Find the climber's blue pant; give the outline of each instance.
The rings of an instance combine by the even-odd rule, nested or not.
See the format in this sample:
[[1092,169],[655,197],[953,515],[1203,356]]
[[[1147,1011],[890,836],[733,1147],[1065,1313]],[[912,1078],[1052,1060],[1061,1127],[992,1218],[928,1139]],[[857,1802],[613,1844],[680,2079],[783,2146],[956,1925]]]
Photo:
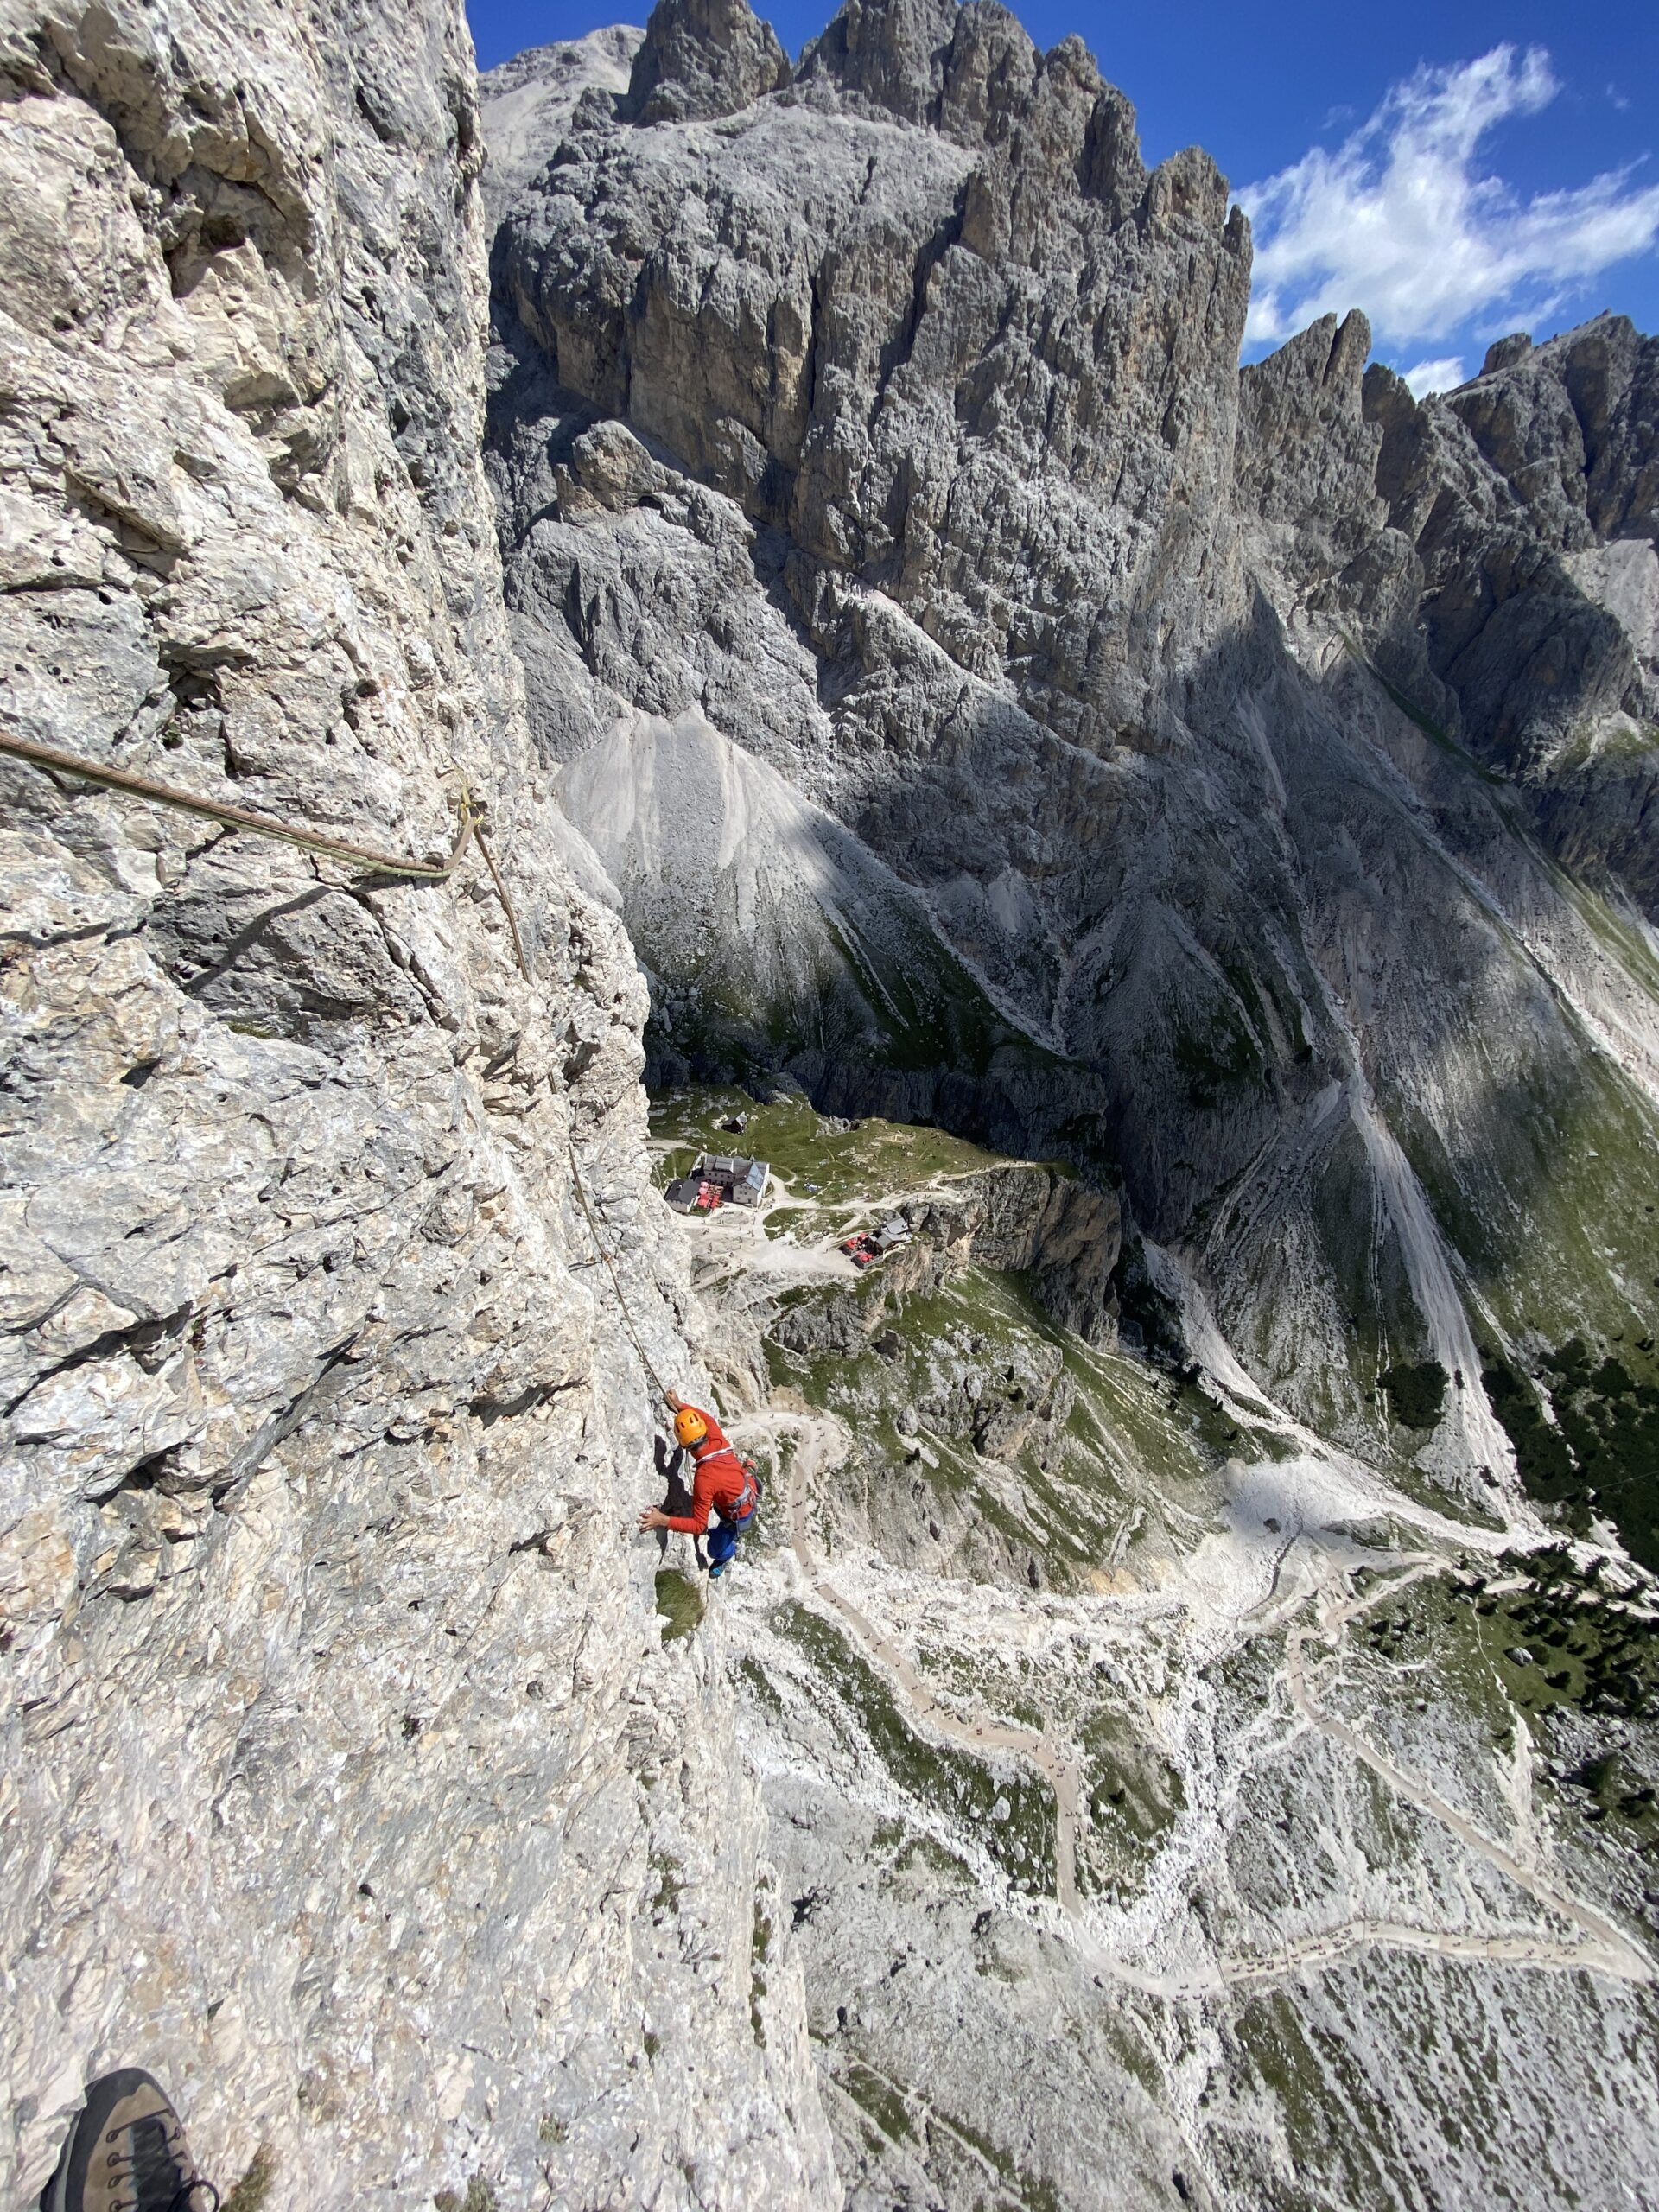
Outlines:
[[748,1512],[737,1520],[730,1521],[717,1514],[715,1523],[706,1537],[706,1550],[710,1568],[722,1570],[729,1564],[735,1552],[739,1538],[747,1529],[753,1517],[755,1508],[752,1505]]

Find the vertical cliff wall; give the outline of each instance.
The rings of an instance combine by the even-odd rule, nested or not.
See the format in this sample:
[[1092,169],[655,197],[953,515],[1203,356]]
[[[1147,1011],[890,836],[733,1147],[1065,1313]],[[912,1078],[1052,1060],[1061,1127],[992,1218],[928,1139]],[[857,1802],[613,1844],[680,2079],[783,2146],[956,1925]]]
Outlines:
[[413,2204],[482,2175],[498,2202],[817,2203],[836,2198],[788,1961],[756,1936],[769,1917],[760,1815],[732,1749],[717,1630],[671,1662],[626,1529],[646,1485],[648,1395],[570,1190],[579,1158],[654,1363],[690,1381],[685,1287],[643,1229],[642,986],[620,925],[569,872],[571,838],[536,790],[480,462],[484,251],[472,56],[458,3],[238,7],[8,0],[0,25],[0,714],[8,731],[420,861],[448,850],[463,794],[483,807],[531,976],[475,851],[446,884],[398,882],[150,805],[1,765],[3,1474],[0,1474],[0,2025],[12,2196],[39,2188],[84,2078],[118,2062],[148,2064],[173,2088],[207,2170],[226,2187],[267,2146],[284,2203]]

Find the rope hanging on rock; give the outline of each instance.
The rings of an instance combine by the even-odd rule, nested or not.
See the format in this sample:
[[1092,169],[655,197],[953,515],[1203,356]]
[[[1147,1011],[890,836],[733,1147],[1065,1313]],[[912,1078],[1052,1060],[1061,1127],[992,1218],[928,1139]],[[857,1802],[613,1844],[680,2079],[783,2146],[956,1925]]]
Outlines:
[[521,974],[527,982],[533,979],[511,899],[505,883],[486,838],[481,823],[474,823],[474,836],[491,877],[508,925],[517,963]]
[[476,839],[507,921],[517,963],[526,982],[532,978],[513,906],[483,831],[480,814],[463,786],[455,842],[448,858],[441,863],[414,861],[186,791],[0,731],[0,752],[21,760],[49,776],[60,772],[154,803],[291,844],[324,857],[367,867],[376,874],[435,884],[452,878],[471,842]]
[[60,772],[150,801],[284,842],[328,857],[361,863],[382,874],[433,882],[447,880],[456,869],[474,832],[474,811],[469,801],[463,799],[456,842],[448,859],[441,863],[413,861],[199,795],[1,732],[0,750],[48,772]]
[[608,1249],[601,1238],[572,1143],[569,1147],[571,1167],[579,1201],[596,1249],[608,1273],[621,1314],[624,1326],[646,1374],[660,1396],[666,1398],[667,1390],[639,1339]]

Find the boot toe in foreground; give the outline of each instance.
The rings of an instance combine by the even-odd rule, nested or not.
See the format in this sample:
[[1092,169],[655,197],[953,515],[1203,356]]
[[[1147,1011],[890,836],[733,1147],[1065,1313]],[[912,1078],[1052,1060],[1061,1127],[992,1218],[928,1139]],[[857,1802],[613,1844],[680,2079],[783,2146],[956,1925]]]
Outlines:
[[73,2123],[56,2170],[39,2200],[41,2212],[209,2212],[218,2202],[218,2192],[198,2176],[177,2114],[155,2078],[139,2068],[125,2068],[100,2077],[87,2086],[86,2104]]

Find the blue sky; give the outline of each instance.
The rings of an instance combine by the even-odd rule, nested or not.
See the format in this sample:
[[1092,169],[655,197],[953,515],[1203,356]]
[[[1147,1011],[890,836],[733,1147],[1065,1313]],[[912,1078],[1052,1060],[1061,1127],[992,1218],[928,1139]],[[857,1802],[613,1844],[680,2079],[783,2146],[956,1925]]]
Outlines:
[[[1355,7],[1350,0],[1274,0],[1251,10],[1205,0],[1109,8],[1084,0],[1028,0],[1014,10],[1042,47],[1075,29],[1136,105],[1149,161],[1196,142],[1210,149],[1251,211],[1257,238],[1257,276],[1247,357],[1255,358],[1326,308],[1363,307],[1374,322],[1376,353],[1427,390],[1477,372],[1488,339],[1518,327],[1541,336],[1608,307],[1659,331],[1659,6],[1655,0],[1611,0],[1572,8],[1540,0],[1397,0],[1388,9]],[[579,0],[469,0],[480,65],[618,19],[616,9]],[[792,54],[821,29],[833,5],[790,3],[766,12]]]

